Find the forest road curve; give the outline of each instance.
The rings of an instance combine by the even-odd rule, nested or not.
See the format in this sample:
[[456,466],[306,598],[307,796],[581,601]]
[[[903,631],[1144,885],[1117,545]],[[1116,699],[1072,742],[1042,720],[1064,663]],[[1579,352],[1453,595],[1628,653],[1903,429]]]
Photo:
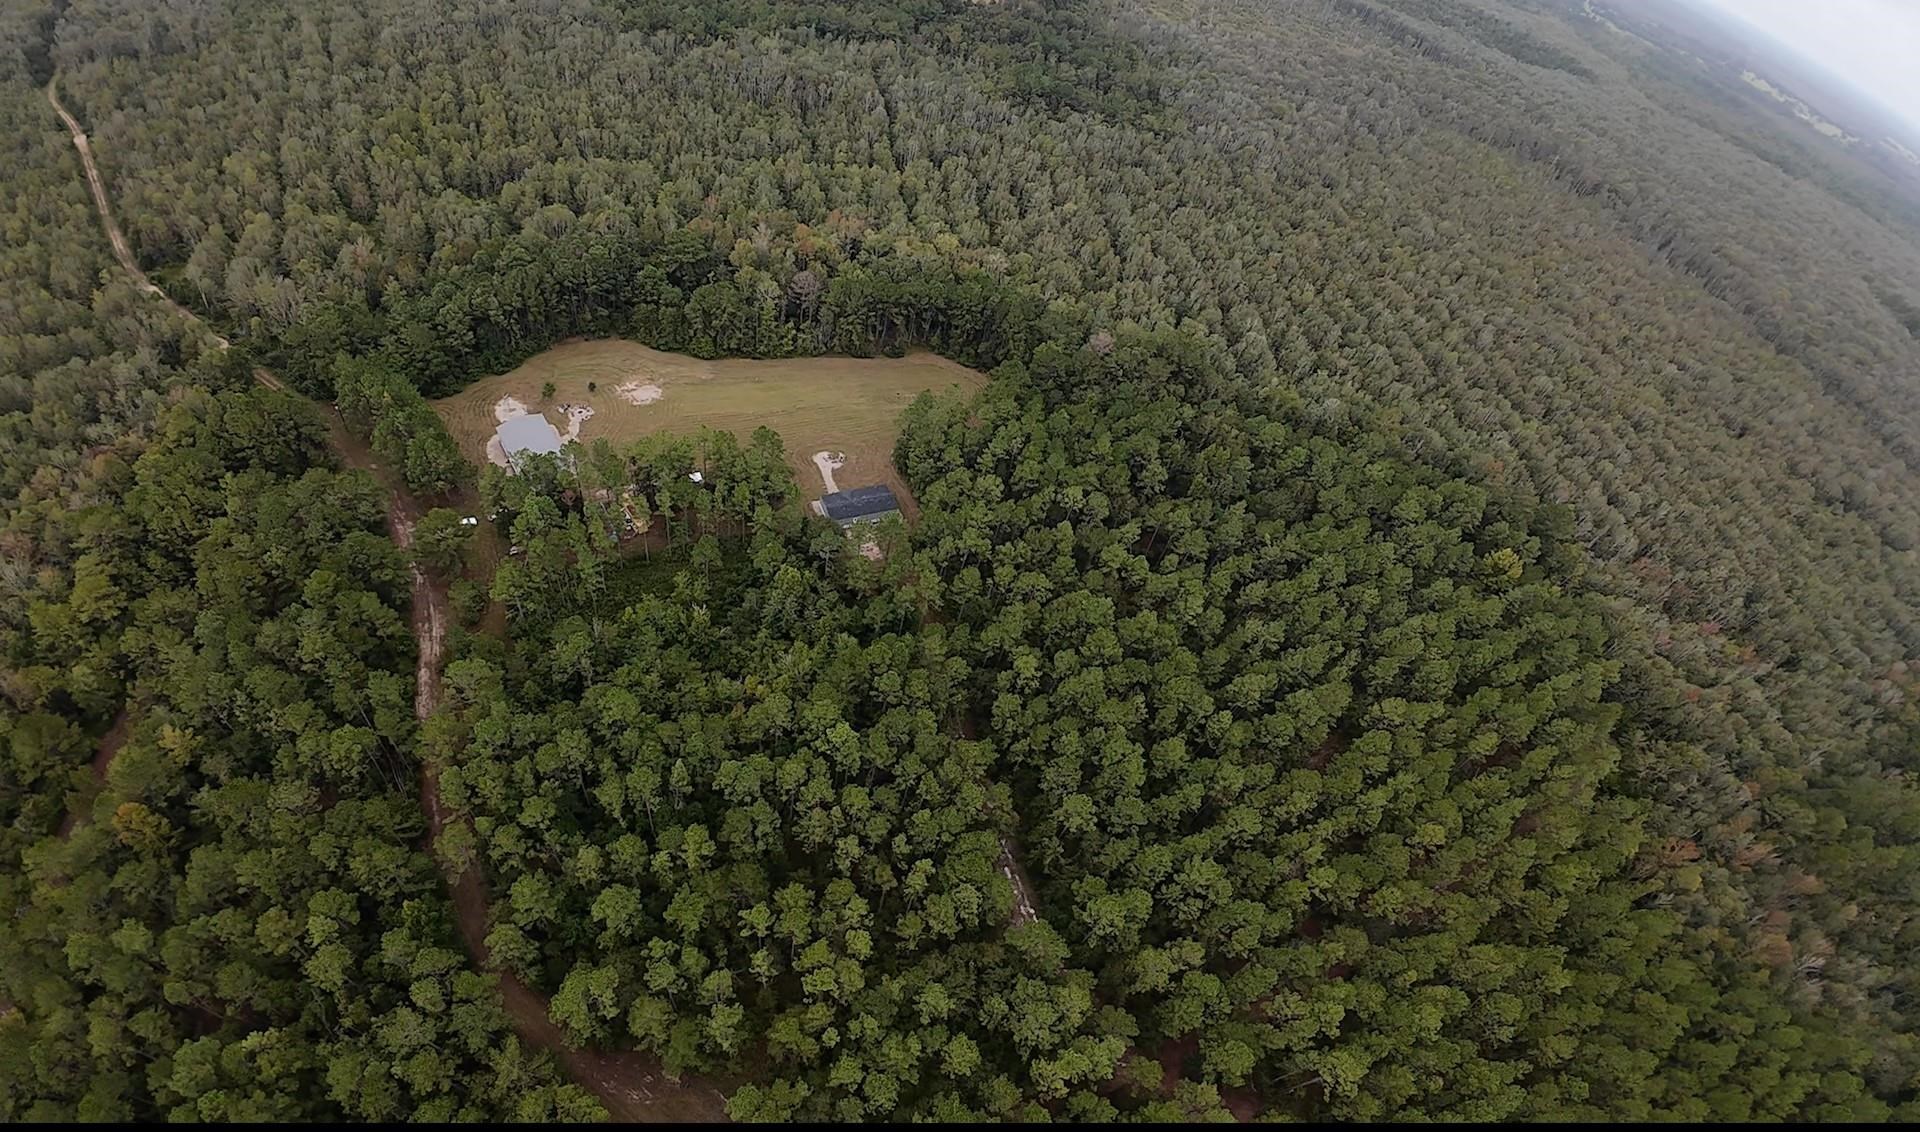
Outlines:
[[[476,965],[496,976],[502,1000],[516,1032],[531,1045],[550,1051],[568,1077],[598,1097],[614,1122],[715,1122],[727,1120],[725,1096],[712,1083],[693,1077],[676,1080],[668,1076],[656,1058],[634,1051],[588,1049],[574,1046],[551,1020],[548,999],[512,972],[494,966],[486,942],[489,926],[488,901],[481,869],[471,863],[463,867],[442,863],[447,875],[456,928]],[[439,708],[442,687],[440,677],[449,620],[447,588],[417,565],[413,567],[413,629],[418,641],[416,716],[423,722]],[[437,765],[430,759],[421,760],[421,800],[428,817],[430,842],[438,844],[444,827],[463,818],[448,813],[440,797]],[[408,495],[396,490],[391,515],[392,536],[401,549],[410,549],[418,510]]]
[[[142,291],[163,301],[179,315],[205,330],[223,350],[230,347],[229,341],[206,325],[195,315],[173,299],[147,277],[135,258],[128,242],[113,216],[104,182],[94,158],[90,140],[78,121],[58,98],[57,77],[48,81],[45,93],[50,104],[66,127],[82,163],[87,183],[115,258]],[[264,382],[277,388],[277,382]]]
[[[488,921],[487,898],[480,869],[445,869],[458,932],[477,967],[497,975],[504,1006],[517,1033],[532,1046],[549,1051],[570,1078],[600,1099],[612,1120],[620,1122],[726,1122],[725,1096],[712,1083],[698,1078],[673,1079],[654,1057],[635,1051],[604,1051],[575,1047],[550,1019],[548,999],[509,971],[493,968],[485,943]],[[416,563],[412,564],[412,629],[417,641],[415,717],[426,721],[439,706],[449,604],[447,589]],[[143,273],[113,215],[87,134],[58,98],[56,77],[46,85],[46,97],[69,131],[116,260],[140,288],[204,331],[224,351],[232,343],[157,286]],[[420,506],[409,491],[391,475],[384,476],[365,448],[348,443],[336,415],[332,443],[347,466],[371,473],[390,489],[389,526],[393,542],[410,556]],[[421,759],[421,790],[432,842],[437,842],[447,821],[433,761]],[[101,779],[129,729],[123,716],[102,741],[94,761],[94,771]],[[252,376],[262,386],[301,397],[268,369],[256,366]],[[62,837],[70,833],[79,819],[71,814],[61,826]]]

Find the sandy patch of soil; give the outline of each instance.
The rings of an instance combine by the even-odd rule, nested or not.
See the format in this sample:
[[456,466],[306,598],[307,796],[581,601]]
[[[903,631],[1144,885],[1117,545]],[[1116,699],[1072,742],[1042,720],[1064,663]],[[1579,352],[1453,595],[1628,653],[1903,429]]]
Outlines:
[[595,415],[595,411],[591,406],[575,404],[561,405],[561,410],[567,419],[567,426],[561,433],[561,439],[563,443],[577,442],[582,424]]
[[661,385],[635,380],[622,383],[617,389],[618,396],[629,403],[638,406],[651,404],[660,400],[665,396]]
[[812,459],[819,472],[827,495],[839,491],[834,475],[835,471],[846,465],[846,457],[842,452],[820,451],[813,454]]
[[515,397],[508,395],[500,398],[495,402],[494,409],[495,418],[497,423],[503,423],[514,418],[527,415],[529,411],[526,405]]

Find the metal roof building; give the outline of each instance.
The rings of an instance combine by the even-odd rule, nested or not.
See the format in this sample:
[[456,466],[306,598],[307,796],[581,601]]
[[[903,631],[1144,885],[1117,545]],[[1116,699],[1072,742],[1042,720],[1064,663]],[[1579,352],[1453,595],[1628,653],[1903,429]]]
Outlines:
[[558,454],[563,447],[558,431],[542,414],[528,414],[510,418],[497,426],[496,437],[509,464],[517,469],[521,458],[527,454]]
[[898,503],[890,488],[885,485],[870,485],[829,494],[818,501],[817,508],[821,514],[845,527],[861,522],[875,522],[887,516],[900,513]]

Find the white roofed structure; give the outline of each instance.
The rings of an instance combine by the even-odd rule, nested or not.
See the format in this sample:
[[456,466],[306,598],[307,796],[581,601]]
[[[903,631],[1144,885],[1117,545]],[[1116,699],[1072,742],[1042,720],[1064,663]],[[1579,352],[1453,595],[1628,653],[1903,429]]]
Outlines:
[[541,414],[514,416],[499,424],[496,430],[496,438],[510,468],[516,471],[520,468],[522,459],[528,454],[559,454],[562,448],[562,441],[557,429]]

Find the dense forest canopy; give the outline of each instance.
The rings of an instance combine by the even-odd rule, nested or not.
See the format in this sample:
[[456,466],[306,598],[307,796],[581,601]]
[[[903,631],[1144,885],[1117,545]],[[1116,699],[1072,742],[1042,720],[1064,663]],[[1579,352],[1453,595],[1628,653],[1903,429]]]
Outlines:
[[[1915,671],[1920,652],[1920,179],[1804,127],[1652,27],[1570,0],[656,2],[459,0],[441,5],[0,1],[0,112],[7,128],[0,305],[0,1114],[9,1119],[594,1119],[610,1094],[565,1051],[636,1052],[668,1077],[725,1088],[735,1118],[1917,1119],[1920,1109]],[[919,517],[874,531],[877,561],[803,510],[775,429],[598,445],[510,476],[466,468],[425,401],[584,333],[708,357],[935,350],[994,375],[978,397],[916,402],[894,455]],[[115,266],[73,148],[43,89],[53,81],[86,130],[137,263],[192,315],[145,294]],[[422,593],[447,593],[457,614],[442,667],[417,631]]]
[[[313,410],[284,394],[246,388],[245,369],[207,350],[207,337],[115,273],[71,148],[28,72],[10,60],[0,101],[9,148],[4,313],[5,550],[3,764],[0,768],[0,902],[0,1109],[8,1120],[513,1118],[594,1117],[597,1104],[515,1043],[490,982],[455,947],[439,872],[418,846],[422,820],[406,763],[414,735],[403,560],[384,532],[384,497],[369,478],[334,467]],[[113,761],[104,786],[87,769],[97,749]]]

